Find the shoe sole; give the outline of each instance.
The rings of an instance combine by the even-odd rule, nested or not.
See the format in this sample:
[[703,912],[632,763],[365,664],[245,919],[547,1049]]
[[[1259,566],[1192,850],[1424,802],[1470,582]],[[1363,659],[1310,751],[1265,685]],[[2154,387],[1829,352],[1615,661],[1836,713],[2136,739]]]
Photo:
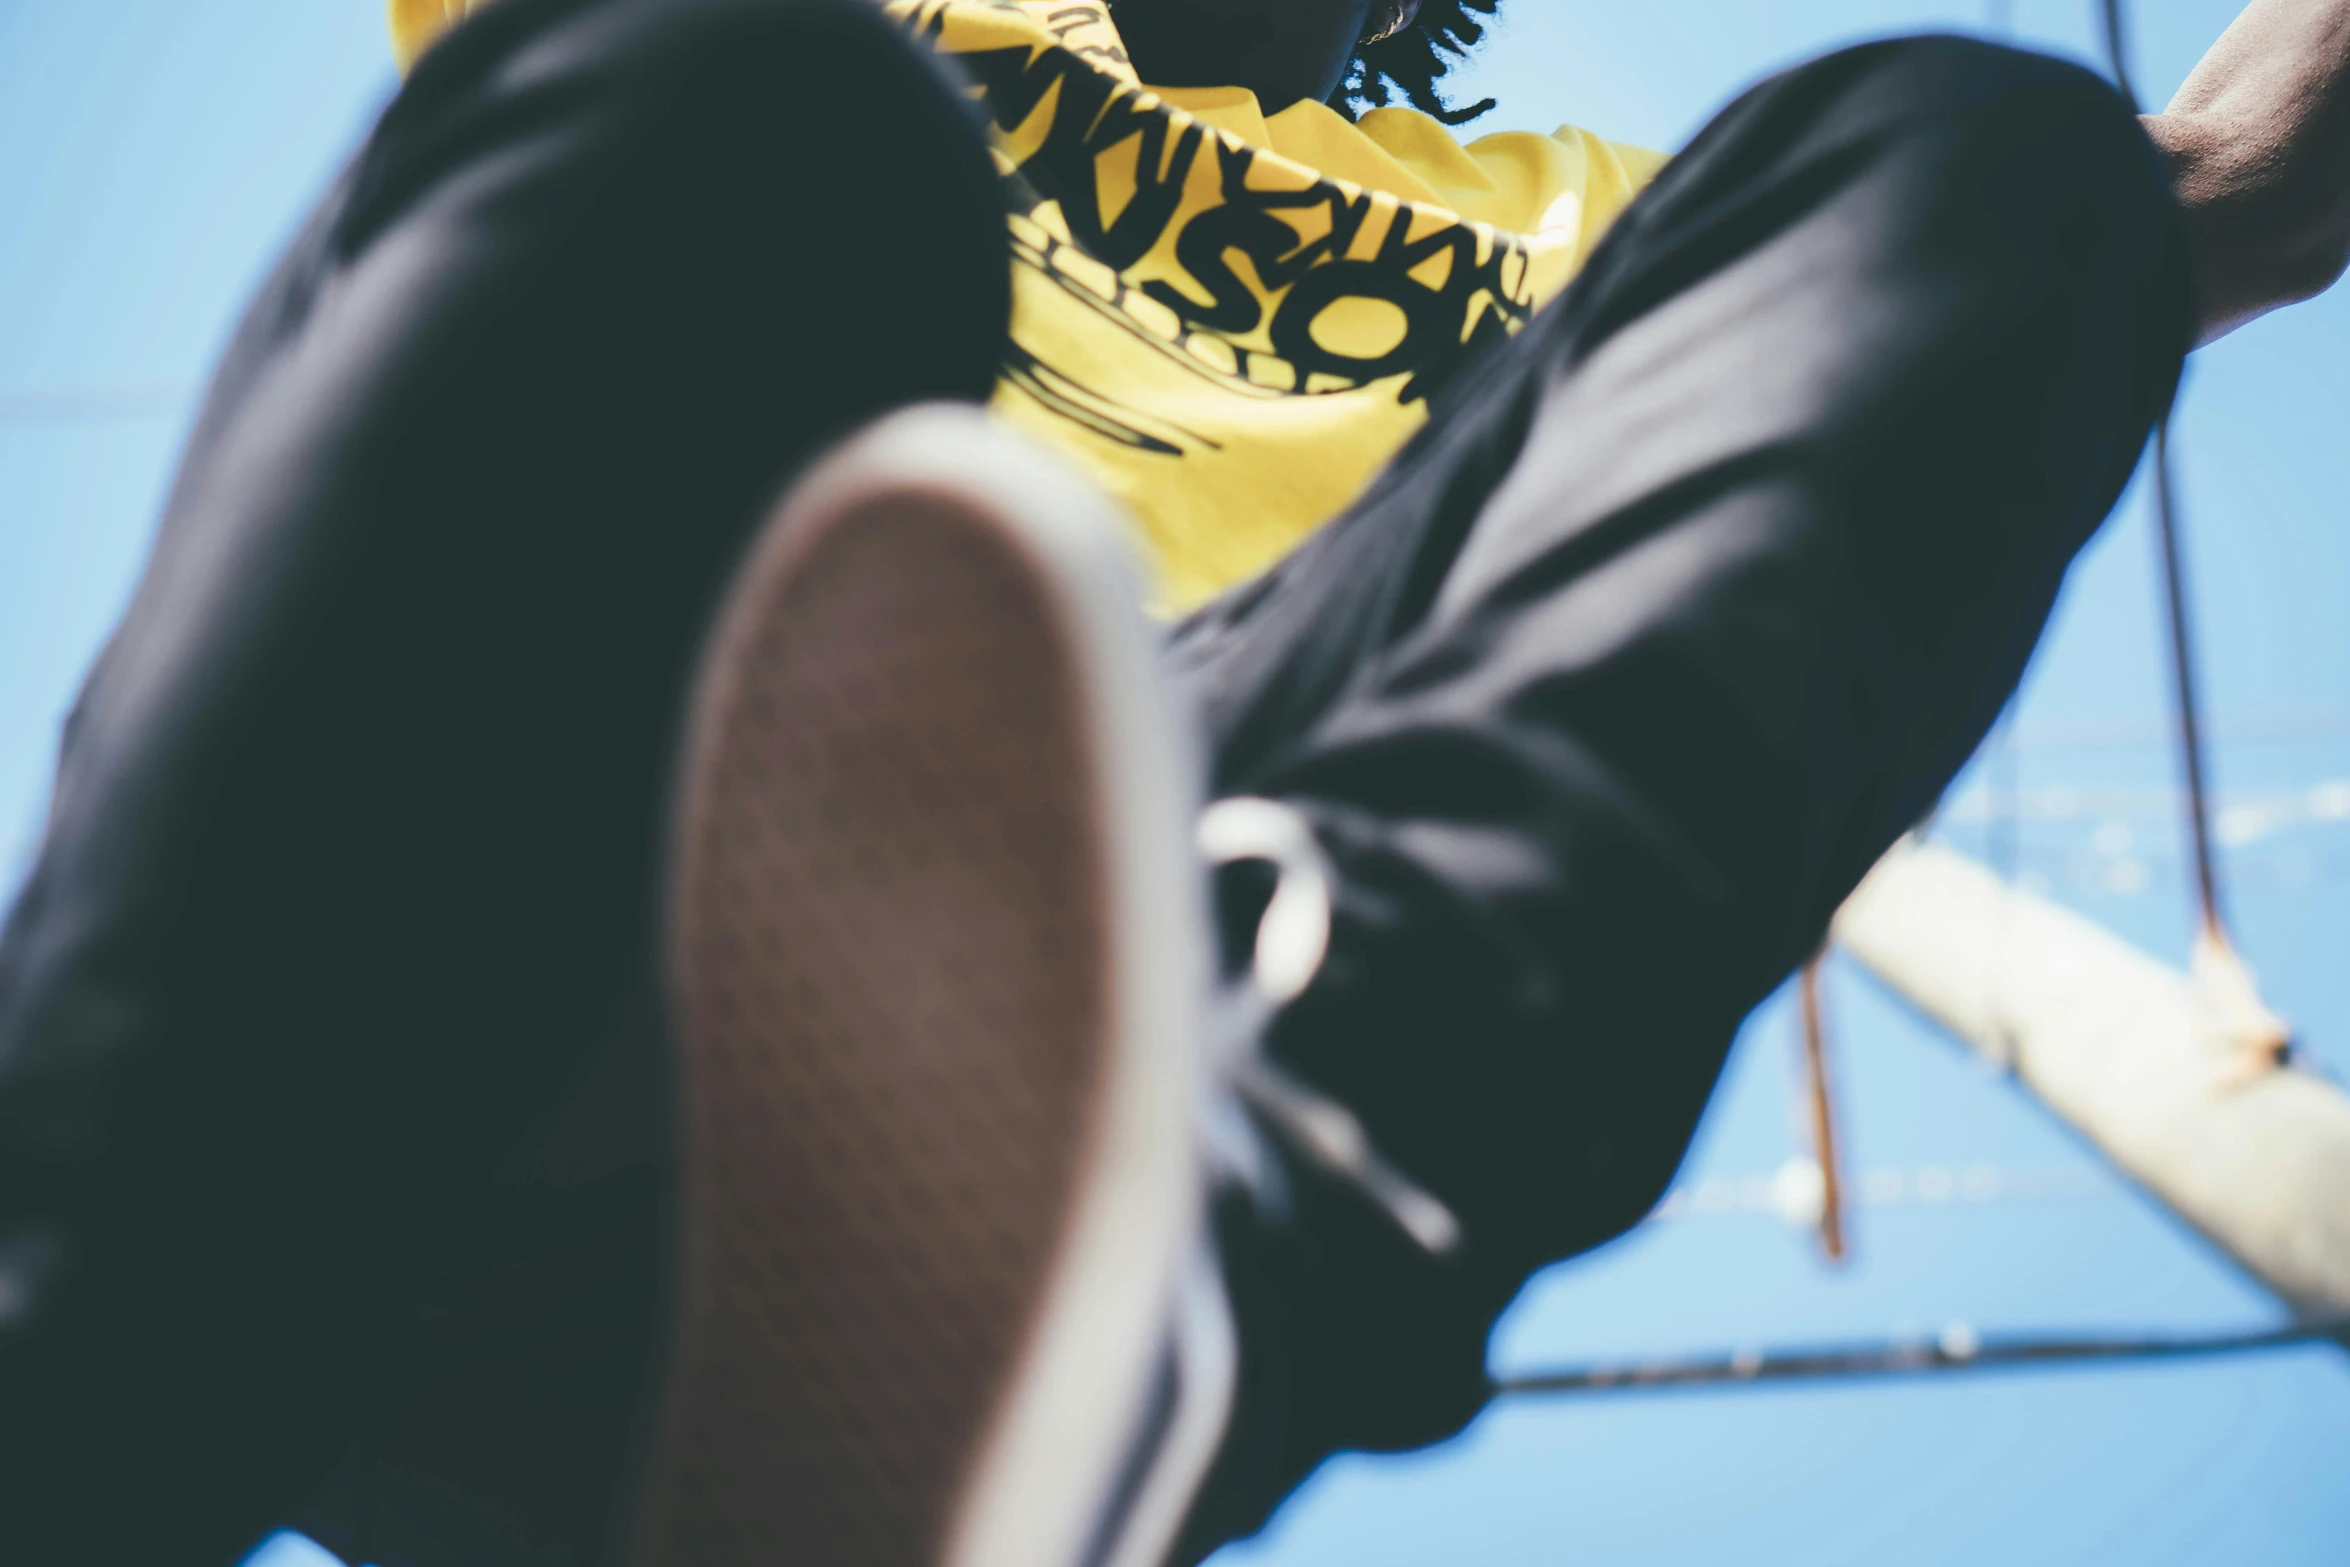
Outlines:
[[1184,850],[1193,776],[1166,711],[1113,517],[1089,491],[967,409],[923,409],[896,416],[851,442],[801,481],[755,543],[718,618],[693,697],[674,827],[669,950],[683,1132],[678,1323],[629,1560],[649,1567],[806,1563],[835,1567],[1078,1567],[1149,1405],[1197,1215],[1195,1003],[1204,979],[1200,898]]

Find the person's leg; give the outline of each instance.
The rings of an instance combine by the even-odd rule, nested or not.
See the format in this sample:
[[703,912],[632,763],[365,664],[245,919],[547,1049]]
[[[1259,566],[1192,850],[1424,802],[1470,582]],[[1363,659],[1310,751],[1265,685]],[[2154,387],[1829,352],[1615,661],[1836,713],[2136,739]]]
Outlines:
[[[825,440],[893,405],[988,395],[1008,310],[1008,269],[995,171],[957,86],[864,0],[502,0],[432,50],[250,311],[196,429],[143,583],[71,717],[43,849],[0,940],[0,1558],[39,1563],[221,1560],[294,1500],[433,1355],[495,1360],[514,1339],[548,1348],[508,1381],[583,1428],[543,1434],[582,1451],[552,1460],[490,1430],[472,1457],[550,1486],[555,1513],[605,1508],[635,1363],[545,1303],[581,1300],[650,1259],[658,1137],[646,1133],[636,1168],[592,1127],[517,1197],[559,1215],[573,1194],[612,1191],[645,1250],[615,1264],[609,1237],[557,1235],[478,1286],[432,1280],[485,1262],[485,1192],[503,1152],[571,1090],[644,992],[670,738],[706,614],[741,542],[785,477]],[[622,1071],[609,1100],[656,1127],[662,1111]],[[555,1516],[556,1539],[592,1546],[597,1518]]]
[[1169,657],[1205,712],[1217,793],[1270,795],[1307,813],[1338,871],[1336,936],[1320,979],[1273,1024],[1274,1056],[1358,1110],[1381,1149],[1464,1219],[1468,1251],[1456,1268],[1420,1262],[1360,1204],[1311,1198],[1301,1237],[1233,1239],[1253,1405],[1193,1535],[1193,1553],[1242,1528],[1333,1448],[1417,1445],[1455,1430],[1483,1404],[1486,1331],[1530,1272],[1629,1229],[1660,1196],[1686,1147],[1741,1017],[1821,941],[1831,911],[1881,851],[1931,805],[2014,686],[2069,560],[2112,505],[2173,389],[2192,321],[2178,222],[2156,154],[2112,92],[2072,66],[1954,39],[1866,46],[1769,81],[1722,114],[1630,209],[1573,288],[1465,385],[1353,510],[1281,567],[1178,628]]

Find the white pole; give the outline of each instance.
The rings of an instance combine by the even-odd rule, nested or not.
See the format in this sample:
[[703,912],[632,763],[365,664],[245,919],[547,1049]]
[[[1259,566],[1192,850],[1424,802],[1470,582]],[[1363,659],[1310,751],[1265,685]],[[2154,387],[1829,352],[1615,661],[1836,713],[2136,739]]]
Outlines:
[[2264,1068],[2219,1045],[2184,972],[2159,963],[2093,922],[2004,882],[1974,862],[1936,846],[1903,844],[1875,869],[1838,914],[1834,931],[1838,944],[1931,1019],[2004,1068],[2147,1190],[2302,1314],[2350,1312],[2350,1095],[2311,1074],[2288,1067]]

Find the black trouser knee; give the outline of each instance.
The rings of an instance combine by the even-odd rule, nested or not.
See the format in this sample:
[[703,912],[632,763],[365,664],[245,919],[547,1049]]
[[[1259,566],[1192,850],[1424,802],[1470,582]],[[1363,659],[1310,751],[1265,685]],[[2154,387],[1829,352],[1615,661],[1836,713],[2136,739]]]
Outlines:
[[[219,1559],[294,1500],[364,1424],[382,1424],[436,1350],[583,1342],[519,1329],[600,1299],[542,1256],[549,1291],[488,1335],[418,1318],[481,1296],[448,1268],[494,1262],[498,1171],[638,995],[647,961],[670,731],[707,607],[777,486],[833,433],[905,401],[989,394],[1009,304],[999,183],[970,108],[938,62],[859,0],[501,0],[433,48],[244,319],[186,452],[149,571],[74,712],[43,849],[0,941],[0,1275],[22,1307],[0,1321],[0,1557],[43,1562]],[[542,1400],[564,1450],[593,1449],[533,1527],[593,1532],[622,1445],[635,1368],[619,1362],[505,1379]],[[604,1228],[651,1247],[647,1168],[555,1179],[527,1193],[543,1243],[629,1276]],[[533,1444],[452,1433],[449,1449],[534,1474]]]
[[1453,1431],[1482,1405],[1485,1333],[1533,1269],[1617,1236],[1651,1208],[1685,1151],[1741,1018],[1820,942],[1831,912],[1876,856],[1932,803],[2012,690],[2069,559],[2111,507],[2173,389],[2192,320],[2180,222],[2153,149],[2110,88],[2070,65],[1951,38],[1851,49],[1763,84],[1719,116],[1621,218],[1570,290],[1440,401],[1424,431],[1351,510],[1270,574],[1179,627],[1170,657],[1206,712],[1218,789],[1282,797],[1310,815],[1340,872],[1337,928],[1322,978],[1275,1024],[1274,1051],[1359,1110],[1384,1151],[1456,1207],[1470,1235],[1466,1262],[1438,1269],[1334,1195],[1336,1244],[1289,1284],[1284,1406],[1266,1464],[1293,1479],[1335,1446],[1405,1446]]

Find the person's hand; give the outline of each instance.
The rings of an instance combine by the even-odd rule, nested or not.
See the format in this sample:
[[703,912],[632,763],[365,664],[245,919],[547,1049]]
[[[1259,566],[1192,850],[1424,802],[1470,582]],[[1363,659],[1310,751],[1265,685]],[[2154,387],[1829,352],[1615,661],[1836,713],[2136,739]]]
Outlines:
[[2350,266],[2350,0],[2253,0],[2185,81],[2165,112],[2145,118],[2150,135],[2172,160],[2178,195],[2187,214],[2200,294],[2199,342],[2207,342],[2268,311],[2325,291]]

